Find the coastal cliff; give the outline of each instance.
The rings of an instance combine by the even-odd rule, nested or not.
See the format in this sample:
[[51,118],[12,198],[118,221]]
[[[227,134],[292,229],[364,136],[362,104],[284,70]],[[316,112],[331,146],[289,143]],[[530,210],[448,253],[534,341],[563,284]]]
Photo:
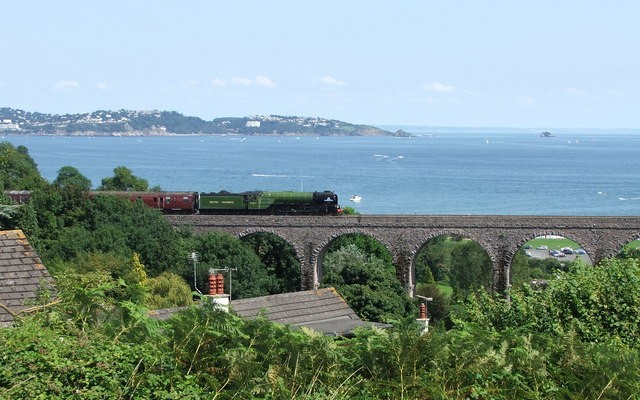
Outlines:
[[369,125],[353,124],[341,121],[321,118],[271,115],[267,116],[261,115],[242,117],[223,117],[207,121],[197,117],[189,116],[173,111],[134,111],[130,110],[108,111],[96,111],[89,113],[60,115],[26,111],[9,108],[0,108],[0,131],[4,134],[28,134],[82,136],[155,136],[193,134],[231,134],[247,136],[256,135],[340,136],[411,136],[404,131],[392,132]]

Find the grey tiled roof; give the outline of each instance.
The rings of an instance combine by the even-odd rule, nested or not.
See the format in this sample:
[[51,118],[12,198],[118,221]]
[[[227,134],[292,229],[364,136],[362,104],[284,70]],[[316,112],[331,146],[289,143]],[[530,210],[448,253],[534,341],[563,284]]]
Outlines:
[[177,307],[161,309],[152,310],[148,311],[148,315],[152,318],[159,320],[165,320],[171,318],[173,315],[190,307],[191,306],[180,306],[182,307]]
[[232,301],[231,306],[232,311],[245,318],[250,319],[254,318],[261,314],[270,321],[290,325],[310,328],[328,335],[344,336],[352,333],[356,327],[374,325],[384,327],[388,325],[362,321],[337,292],[332,288],[320,289],[280,294]]
[[[21,230],[12,230],[10,231],[0,231],[0,302],[14,313],[29,307],[29,300],[35,299],[38,290],[42,284],[47,285],[52,282],[51,276]],[[10,325],[13,321],[13,316],[0,306],[0,327]]]
[[[386,324],[362,321],[337,292],[332,288],[320,289],[272,295],[231,301],[230,306],[232,312],[245,319],[253,319],[261,315],[272,322],[313,329],[326,335],[339,336],[350,336],[356,328],[365,326],[390,327]],[[167,309],[153,310],[148,313],[153,318],[164,320],[170,318],[176,313],[188,307],[175,307]]]

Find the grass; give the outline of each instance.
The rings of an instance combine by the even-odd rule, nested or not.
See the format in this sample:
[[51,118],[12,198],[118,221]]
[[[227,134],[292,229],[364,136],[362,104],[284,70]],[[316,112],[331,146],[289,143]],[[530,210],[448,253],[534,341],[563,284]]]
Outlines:
[[[448,282],[443,281],[441,282],[436,282],[435,285],[442,295],[448,299],[452,299],[451,298],[453,294],[453,289]],[[420,289],[422,287],[427,285],[428,284],[422,282],[418,282],[417,285],[417,289]]]
[[438,289],[446,298],[451,299],[453,293],[453,289],[449,284],[443,283],[436,283],[436,285]]
[[625,245],[625,247],[623,248],[634,249],[639,248],[640,246],[640,240],[635,240]]
[[539,237],[541,238],[536,238],[525,243],[525,245],[529,245],[534,249],[541,245],[546,245],[550,249],[556,249],[558,250],[564,247],[570,247],[574,250],[581,247],[579,244],[569,239],[563,238],[547,238]]
[[[541,245],[546,245],[550,249],[558,249],[565,247],[570,247],[574,250],[581,247],[579,244],[569,239],[563,238],[546,238],[540,237],[531,240],[524,244],[530,246],[535,249],[537,247]],[[632,249],[640,247],[640,239],[631,242],[623,247]]]

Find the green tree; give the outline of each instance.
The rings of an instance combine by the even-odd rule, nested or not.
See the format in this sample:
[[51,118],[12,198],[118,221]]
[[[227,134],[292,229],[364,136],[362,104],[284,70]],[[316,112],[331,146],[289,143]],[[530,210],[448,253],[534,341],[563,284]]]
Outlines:
[[96,196],[91,202],[91,213],[85,223],[88,230],[92,231],[96,250],[104,252],[115,252],[129,258],[134,252],[139,254],[141,262],[145,265],[150,276],[156,276],[167,270],[176,271],[181,262],[180,258],[181,240],[178,234],[160,213],[139,203],[133,203],[125,199],[114,196]]
[[529,285],[536,281],[540,283],[549,281],[555,278],[558,271],[566,271],[572,268],[573,261],[560,261],[556,258],[550,257],[541,259],[529,257],[525,255],[523,250],[519,250],[515,255],[511,263],[510,272],[510,280],[511,286],[516,287],[520,286],[524,284]]
[[469,292],[482,288],[491,289],[493,281],[492,264],[490,258],[481,246],[474,242],[469,240],[464,240],[457,245],[451,253],[451,264],[450,279],[454,292],[454,298],[463,298]]
[[148,180],[134,176],[131,170],[124,166],[119,166],[114,169],[114,176],[112,177],[102,179],[102,184],[97,189],[101,191],[148,191],[149,189]]
[[30,155],[27,148],[23,146],[14,147],[10,142],[0,142],[0,186],[5,190],[33,190],[45,186],[47,182],[41,176],[38,170],[37,165]]
[[549,281],[545,289],[532,288],[529,284],[512,288],[508,299],[480,291],[477,295],[467,297],[466,308],[457,310],[453,320],[470,321],[500,330],[519,328],[531,331],[559,336],[569,332],[575,332],[582,341],[595,343],[616,340],[631,346],[638,346],[640,342],[640,299],[637,295],[640,291],[640,262],[635,259],[607,259],[595,267],[577,261],[568,272],[558,271],[556,279]]
[[[129,257],[125,257],[112,253],[90,252],[92,253],[82,253],[72,260],[64,262],[64,267],[56,267],[62,271],[58,275],[67,275],[76,277],[93,273],[98,274],[107,274],[111,286],[106,293],[107,296],[115,301],[129,300],[140,304],[144,303],[146,295],[146,281],[147,277],[144,265],[140,261],[139,256],[135,253]],[[72,282],[71,286],[75,287]]]
[[139,203],[133,203],[125,199],[107,195],[97,196],[90,200],[85,194],[66,188],[62,191],[50,185],[46,190],[34,192],[29,206],[34,211],[37,229],[29,228],[37,233],[33,238],[38,252],[46,264],[54,260],[69,261],[81,255],[94,252],[111,253],[127,259],[138,253],[150,276],[156,276],[166,270],[177,271],[180,267],[180,258],[183,240],[178,233],[161,214]]
[[384,245],[374,238],[363,234],[344,234],[332,241],[327,249],[328,254],[349,245],[354,245],[361,250],[365,254],[371,255],[383,261],[384,264],[392,268],[393,264],[393,259],[391,254],[387,248]]
[[145,305],[151,309],[156,309],[169,308],[189,305],[193,303],[193,296],[189,284],[180,276],[170,271],[166,271],[156,277],[147,279],[145,284],[148,289],[149,294],[145,301]]
[[[228,294],[231,280],[231,294],[233,299],[237,299],[262,296],[277,293],[280,288],[275,276],[269,274],[257,255],[247,246],[238,239],[230,235],[216,232],[209,232],[194,238],[192,251],[199,253],[199,260],[196,275],[197,289],[204,293],[209,290],[207,281],[210,269],[221,269],[228,268],[237,270],[224,273],[225,279],[225,290]],[[194,282],[193,269],[192,265],[187,258],[187,254],[184,254],[183,268],[180,274],[190,282]]]
[[9,229],[15,229],[17,225],[16,219],[18,217],[21,206],[17,205],[4,204],[0,204],[0,229],[4,230]]
[[428,283],[427,275],[431,274],[436,282],[449,283],[449,278],[451,263],[451,252],[459,242],[460,238],[441,235],[430,240],[419,252],[416,258],[416,281],[419,283]]
[[[434,284],[425,284],[427,285],[422,285],[416,288],[416,295],[417,295],[433,299],[427,302],[427,307],[428,315],[432,323],[446,320],[449,314],[450,302],[449,298],[443,294],[441,290]],[[420,303],[424,300],[418,298],[417,302]]]
[[382,260],[371,255],[367,256],[356,244],[349,244],[340,249],[326,255],[323,262],[323,287],[333,286],[361,318],[371,321],[389,321],[403,319],[414,311],[406,293],[396,276],[393,267],[389,268]]
[[79,172],[75,167],[69,166],[65,166],[58,170],[58,174],[56,178],[52,183],[55,186],[62,189],[70,187],[74,187],[81,191],[89,191],[92,185],[91,181]]
[[285,240],[275,235],[264,233],[257,233],[243,238],[243,242],[252,249],[260,258],[267,271],[267,273],[275,278],[279,287],[277,293],[293,292],[300,290],[301,284],[301,267],[294,250]]
[[46,254],[49,249],[54,246],[60,235],[60,230],[64,227],[63,223],[64,207],[61,192],[52,186],[48,185],[42,189],[32,191],[30,200],[27,206],[34,213],[29,213],[31,222],[31,231],[34,236],[30,237],[30,240],[35,240],[36,249],[46,263],[47,258]]

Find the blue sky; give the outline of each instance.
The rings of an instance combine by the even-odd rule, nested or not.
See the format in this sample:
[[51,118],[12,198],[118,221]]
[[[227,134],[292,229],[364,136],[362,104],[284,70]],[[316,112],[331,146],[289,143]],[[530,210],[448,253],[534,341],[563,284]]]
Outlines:
[[546,128],[640,128],[640,2],[633,0],[610,1],[489,1],[316,1],[65,1],[4,0],[1,8],[0,106],[57,114],[87,112],[101,109],[172,110],[210,120],[216,117],[270,114],[322,117],[372,125],[403,125]]

